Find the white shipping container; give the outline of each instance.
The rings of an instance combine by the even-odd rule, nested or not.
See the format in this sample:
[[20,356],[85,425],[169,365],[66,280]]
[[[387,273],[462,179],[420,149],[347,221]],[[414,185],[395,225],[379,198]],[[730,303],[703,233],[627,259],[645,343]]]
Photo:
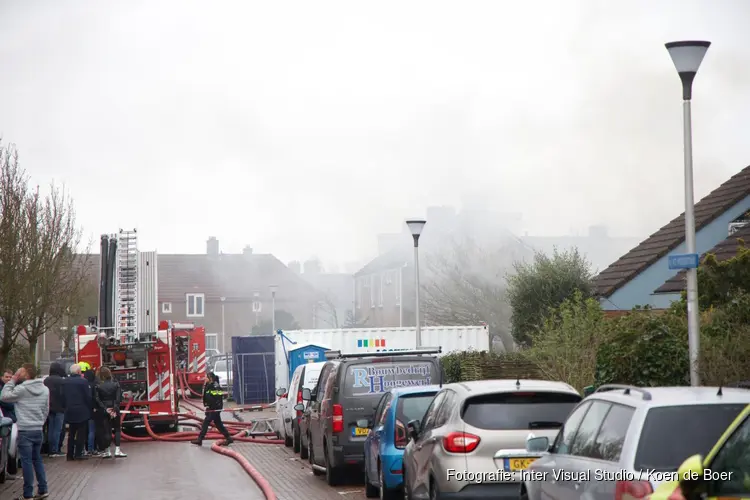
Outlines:
[[[381,352],[392,350],[407,350],[416,348],[416,328],[375,328],[298,330],[284,331],[283,335],[275,334],[275,388],[287,388],[289,375],[288,355],[289,349],[299,345],[314,344],[344,353]],[[421,327],[422,348],[440,347],[443,355],[456,351],[474,350],[479,351],[490,351],[490,338],[487,326]]]

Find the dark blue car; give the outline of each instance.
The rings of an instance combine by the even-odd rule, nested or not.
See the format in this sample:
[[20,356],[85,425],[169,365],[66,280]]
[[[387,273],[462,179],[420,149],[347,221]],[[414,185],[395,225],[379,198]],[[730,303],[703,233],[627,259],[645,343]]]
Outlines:
[[372,421],[367,423],[371,430],[364,444],[366,497],[371,498],[379,496],[383,498],[392,498],[400,491],[403,482],[402,471],[402,456],[408,441],[406,425],[411,420],[421,420],[435,395],[440,390],[438,385],[432,386],[418,386],[395,389],[385,393],[378,404]]

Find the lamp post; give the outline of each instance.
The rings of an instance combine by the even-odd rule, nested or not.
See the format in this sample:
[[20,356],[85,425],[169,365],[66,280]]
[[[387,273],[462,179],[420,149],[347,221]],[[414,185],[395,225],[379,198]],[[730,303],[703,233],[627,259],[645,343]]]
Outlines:
[[416,347],[418,348],[422,346],[421,337],[420,303],[419,295],[420,284],[419,273],[419,262],[418,241],[426,222],[425,220],[407,220],[406,223],[413,237],[414,245],[415,286],[415,313],[416,335]]
[[277,285],[270,285],[270,289],[272,298],[272,334],[276,335],[275,313],[276,312],[275,305],[275,300],[276,294],[278,287]]
[[[686,253],[697,255],[696,244],[693,183],[692,126],[691,110],[692,90],[692,84],[702,61],[710,45],[709,41],[678,41],[665,44],[681,80],[682,84],[683,112],[684,168],[685,214],[685,231]],[[687,268],[687,297],[688,335],[691,385],[696,386],[700,385],[699,372],[699,319],[697,267]]]
[[221,323],[222,345],[222,352],[226,354],[225,335],[225,301],[226,297],[220,297],[221,305]]

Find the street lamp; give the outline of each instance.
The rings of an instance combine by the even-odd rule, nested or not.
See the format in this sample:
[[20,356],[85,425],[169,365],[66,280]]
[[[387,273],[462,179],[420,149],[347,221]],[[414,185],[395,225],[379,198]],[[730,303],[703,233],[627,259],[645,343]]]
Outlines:
[[272,297],[272,334],[276,335],[275,334],[276,332],[275,321],[275,301],[276,293],[278,289],[278,285],[270,285],[270,289]]
[[420,304],[419,295],[420,282],[419,275],[419,264],[418,241],[426,222],[425,220],[407,220],[406,223],[413,237],[414,245],[415,286],[415,312],[416,334],[416,347],[418,348],[422,346],[421,337]]
[[[686,252],[697,257],[695,227],[693,180],[692,129],[691,109],[692,84],[702,61],[710,45],[709,41],[678,41],[665,44],[680,77],[682,84],[683,113],[684,165],[685,214],[685,230]],[[697,271],[697,267],[689,267],[687,271],[687,298],[688,332],[691,386],[696,386],[700,385],[699,372],[699,317]]]
[[220,297],[221,305],[221,322],[222,344],[222,352],[226,354],[225,335],[225,303],[226,297]]

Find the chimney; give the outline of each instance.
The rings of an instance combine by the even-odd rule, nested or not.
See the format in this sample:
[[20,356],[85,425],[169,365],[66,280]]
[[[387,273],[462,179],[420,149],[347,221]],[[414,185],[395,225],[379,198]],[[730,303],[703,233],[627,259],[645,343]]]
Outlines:
[[207,255],[212,256],[219,256],[219,243],[216,237],[211,236],[207,241]]
[[242,251],[242,254],[246,256],[251,256],[253,253],[253,248],[248,245],[244,247]]
[[306,274],[320,274],[322,270],[320,262],[316,259],[310,259],[305,261],[303,267],[303,272]]

